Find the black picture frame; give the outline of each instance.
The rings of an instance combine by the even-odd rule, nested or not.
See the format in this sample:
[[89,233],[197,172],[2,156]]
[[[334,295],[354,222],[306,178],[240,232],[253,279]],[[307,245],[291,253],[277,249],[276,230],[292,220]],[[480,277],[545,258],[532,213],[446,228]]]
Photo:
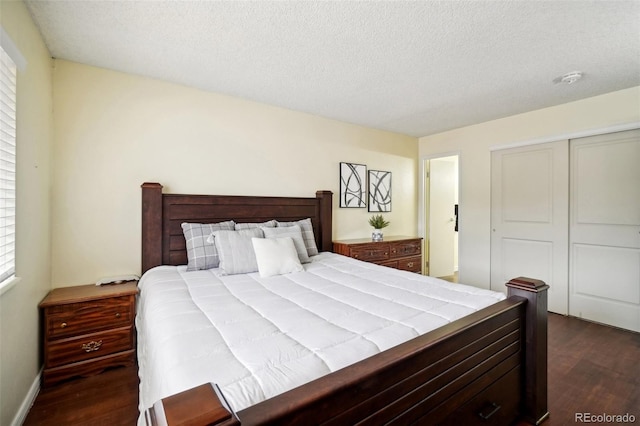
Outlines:
[[366,190],[367,186],[366,175],[366,165],[354,163],[340,162],[340,188],[339,207],[344,208],[365,208],[367,204],[366,201]]
[[392,190],[392,173],[389,171],[369,170],[368,175],[368,212],[391,212]]

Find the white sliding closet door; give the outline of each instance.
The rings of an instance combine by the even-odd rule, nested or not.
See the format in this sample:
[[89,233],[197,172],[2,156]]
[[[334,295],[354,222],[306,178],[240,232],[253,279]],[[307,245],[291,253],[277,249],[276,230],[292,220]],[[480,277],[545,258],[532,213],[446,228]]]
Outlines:
[[505,291],[505,282],[520,275],[543,280],[550,286],[548,305],[549,311],[564,314],[568,313],[568,191],[569,186],[568,157],[569,153],[568,140],[496,151],[492,151],[491,176],[491,290]]
[[571,173],[570,284],[570,315],[640,332],[640,130],[630,131],[571,140]]

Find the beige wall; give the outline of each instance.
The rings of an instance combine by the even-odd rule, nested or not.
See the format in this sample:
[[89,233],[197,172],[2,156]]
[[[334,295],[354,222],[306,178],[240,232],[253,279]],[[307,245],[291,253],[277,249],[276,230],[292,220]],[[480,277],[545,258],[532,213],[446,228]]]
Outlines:
[[337,204],[339,161],[365,164],[372,169],[392,171],[393,212],[386,214],[392,225],[384,231],[388,234],[415,234],[417,230],[417,138],[375,130],[231,97],[201,91],[173,84],[56,59],[54,67],[55,146],[53,163],[52,278],[54,287],[93,282],[103,276],[140,272],[140,184],[145,181],[159,181],[171,192],[257,195],[314,196],[318,188],[334,191],[334,238],[367,237],[370,233],[367,209],[338,209]]
[[26,70],[18,73],[17,86],[17,247],[16,271],[21,281],[0,296],[0,424],[5,425],[11,424],[37,376],[40,367],[39,352],[39,318],[37,305],[50,289],[50,158],[52,139],[52,62],[48,51],[24,4],[20,2],[2,0],[0,4],[1,25],[11,38],[27,61]]
[[515,143],[547,138],[566,139],[567,135],[640,122],[640,86],[579,101],[514,116],[425,137],[419,139],[419,154],[421,159],[427,157],[458,152],[460,156],[459,168],[460,172],[459,263],[459,279],[463,282],[489,288],[490,274],[490,148]]

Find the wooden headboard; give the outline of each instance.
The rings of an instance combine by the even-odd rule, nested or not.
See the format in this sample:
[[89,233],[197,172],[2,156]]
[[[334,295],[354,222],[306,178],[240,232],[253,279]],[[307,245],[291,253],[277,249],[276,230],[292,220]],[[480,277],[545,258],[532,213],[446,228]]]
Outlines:
[[230,220],[234,220],[239,223],[250,222],[262,222],[273,219],[280,221],[292,221],[311,218],[317,245],[320,251],[330,251],[332,247],[332,191],[316,191],[316,198],[212,195],[166,194],[162,193],[162,185],[158,183],[142,183],[142,273],[153,267],[160,265],[187,265],[186,245],[181,226],[182,222],[203,223],[212,223]]

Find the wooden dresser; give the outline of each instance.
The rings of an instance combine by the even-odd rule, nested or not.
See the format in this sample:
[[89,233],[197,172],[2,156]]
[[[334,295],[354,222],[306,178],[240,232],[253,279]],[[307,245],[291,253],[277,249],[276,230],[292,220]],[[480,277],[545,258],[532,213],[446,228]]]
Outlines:
[[72,377],[98,374],[106,368],[120,365],[131,366],[135,364],[135,336],[134,332],[135,302],[137,291],[137,281],[103,286],[89,285],[53,289],[39,305],[43,312],[44,354],[43,386],[47,386]]
[[378,242],[374,242],[370,239],[359,239],[339,240],[333,242],[333,252],[360,260],[394,268],[418,273],[422,273],[422,239],[417,237],[397,236],[385,236],[383,241]]

